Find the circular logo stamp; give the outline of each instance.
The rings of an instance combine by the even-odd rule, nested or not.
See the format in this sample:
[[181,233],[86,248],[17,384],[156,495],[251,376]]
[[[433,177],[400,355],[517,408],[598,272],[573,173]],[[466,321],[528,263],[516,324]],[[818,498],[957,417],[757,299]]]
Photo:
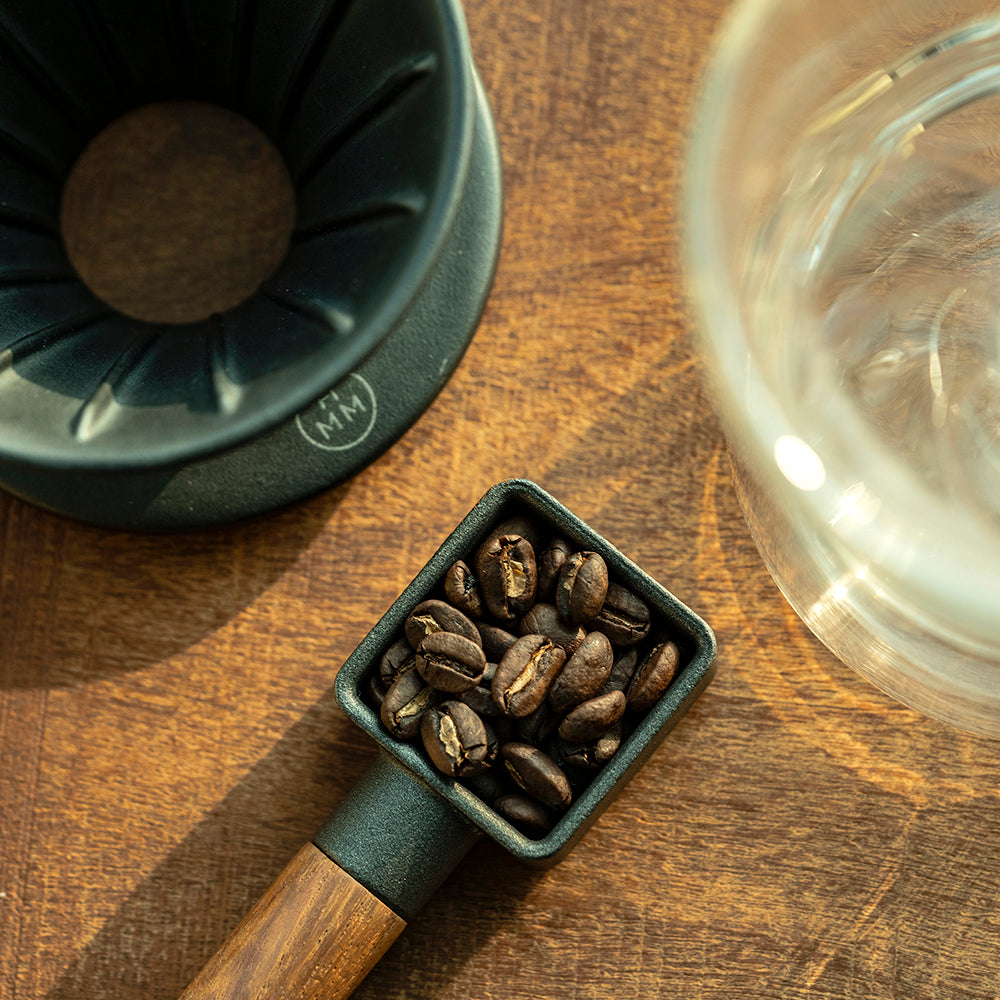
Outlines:
[[359,374],[353,373],[295,418],[300,434],[313,446],[328,451],[343,451],[355,447],[368,436],[375,424],[378,410],[376,396],[370,384]]

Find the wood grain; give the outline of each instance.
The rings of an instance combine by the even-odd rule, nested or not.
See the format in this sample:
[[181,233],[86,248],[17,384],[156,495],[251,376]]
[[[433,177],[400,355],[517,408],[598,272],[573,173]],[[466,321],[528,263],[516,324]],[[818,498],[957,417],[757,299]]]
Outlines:
[[181,1000],[323,1000],[343,1000],[350,995],[405,927],[407,923],[311,844],[304,845],[183,994]]
[[365,769],[375,752],[336,708],[331,689],[339,665],[468,508],[497,479],[526,474],[558,497],[712,623],[720,642],[719,673],[707,692],[563,864],[543,874],[525,869],[488,842],[476,847],[358,988],[358,1000],[625,1000],[664,997],[713,1000],[996,1000],[1000,974],[998,745],[953,731],[892,702],[835,660],[801,625],[770,580],[747,533],[730,481],[725,449],[690,341],[680,266],[677,182],[697,74],[723,1],[467,0],[465,7],[477,62],[497,118],[506,180],[505,238],[496,283],[477,336],[438,400],[394,448],[345,486],[289,510],[212,532],[165,537],[126,536],[69,523],[0,496],[0,999],[11,1000],[174,1000]]

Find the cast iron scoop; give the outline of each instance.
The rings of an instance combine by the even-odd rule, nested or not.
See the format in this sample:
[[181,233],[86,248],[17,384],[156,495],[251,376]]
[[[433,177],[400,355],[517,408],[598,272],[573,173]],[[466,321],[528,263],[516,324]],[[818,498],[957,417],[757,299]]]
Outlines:
[[[184,993],[181,1000],[330,1000],[348,997],[475,842],[485,834],[528,865],[546,867],[562,860],[710,682],[715,668],[715,639],[707,624],[541,488],[518,479],[495,485],[463,520],[339,670],[335,690],[340,709],[380,745],[381,751],[372,767],[312,839],[298,853]],[[643,600],[682,650],[681,668],[659,701],[643,716],[615,754],[545,836],[534,840],[517,830],[470,790],[434,770],[418,746],[394,740],[364,698],[365,681],[397,636],[412,609],[435,593],[447,569],[458,559],[466,559],[498,523],[525,513],[582,549],[602,554],[611,576]]]

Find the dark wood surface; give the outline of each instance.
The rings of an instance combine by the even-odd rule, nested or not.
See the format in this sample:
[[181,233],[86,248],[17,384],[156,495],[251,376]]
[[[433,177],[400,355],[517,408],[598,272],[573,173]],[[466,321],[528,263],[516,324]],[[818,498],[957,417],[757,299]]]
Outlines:
[[289,510],[220,530],[166,537],[130,536],[77,525],[0,496],[0,996],[5,1000],[173,1000],[366,768],[375,751],[336,708],[331,690],[338,667],[454,524],[495,480],[526,475],[547,488],[711,622],[720,641],[719,674],[708,691],[564,863],[545,873],[525,869],[490,843],[478,844],[383,958],[356,995],[367,999],[597,998],[951,1000],[998,997],[998,745],[960,734],[892,702],[826,653],[778,595],[747,534],[729,478],[725,448],[693,354],[678,261],[680,159],[697,72],[723,5],[718,1],[467,0],[470,36],[500,132],[506,183],[506,233],[495,290],[468,354],[434,405],[393,449],[348,484]]

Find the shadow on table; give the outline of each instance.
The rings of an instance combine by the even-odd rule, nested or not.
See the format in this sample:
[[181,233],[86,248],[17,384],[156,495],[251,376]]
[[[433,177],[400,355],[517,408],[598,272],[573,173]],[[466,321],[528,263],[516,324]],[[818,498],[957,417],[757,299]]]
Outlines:
[[330,521],[351,488],[348,482],[313,499],[276,512],[213,529],[172,534],[136,534],[91,527],[42,512],[0,492],[0,600],[11,610],[0,642],[0,688],[37,687],[68,687],[144,668],[163,661],[217,631],[268,589],[291,565]]
[[[51,1000],[174,1000],[234,929],[237,923],[373,762],[377,749],[339,712],[331,688],[136,888],[79,954],[47,996]],[[463,932],[462,920],[448,919],[457,894],[473,889],[477,903],[501,913],[514,913],[516,900],[526,893],[537,875],[488,841],[478,844],[386,955],[384,972],[377,968],[368,979],[378,996],[391,995],[398,984],[394,982],[393,957],[415,946],[425,963],[428,951],[447,953],[446,969],[437,965],[437,975],[458,974],[480,943]],[[407,977],[405,995],[419,1000],[437,995],[441,979],[426,978],[415,984]],[[426,920],[432,929],[433,947],[422,940],[421,923]]]

